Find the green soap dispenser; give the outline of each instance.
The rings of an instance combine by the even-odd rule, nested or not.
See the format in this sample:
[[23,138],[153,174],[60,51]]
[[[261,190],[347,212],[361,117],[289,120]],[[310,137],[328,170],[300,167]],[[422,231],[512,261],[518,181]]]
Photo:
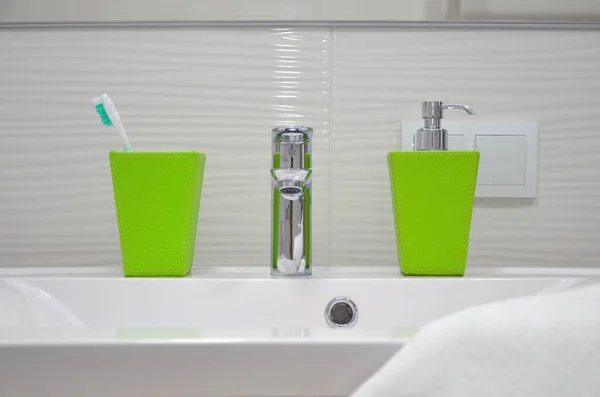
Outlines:
[[463,276],[465,270],[474,197],[479,161],[479,151],[448,151],[448,131],[440,127],[444,109],[462,109],[472,116],[474,112],[467,105],[445,104],[440,101],[428,101],[422,103],[422,116],[425,126],[418,130],[414,142],[414,151],[392,151],[387,156],[390,175],[398,257],[401,271],[405,275]]

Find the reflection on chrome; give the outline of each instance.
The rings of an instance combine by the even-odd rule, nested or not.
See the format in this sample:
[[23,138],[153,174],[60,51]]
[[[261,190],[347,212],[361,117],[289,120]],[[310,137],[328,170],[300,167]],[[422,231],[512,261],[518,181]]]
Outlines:
[[311,199],[312,187],[311,150],[312,128],[296,126],[276,128],[272,130],[272,167],[271,171],[272,189],[272,221],[271,274],[275,276],[304,276],[312,274],[311,241]]

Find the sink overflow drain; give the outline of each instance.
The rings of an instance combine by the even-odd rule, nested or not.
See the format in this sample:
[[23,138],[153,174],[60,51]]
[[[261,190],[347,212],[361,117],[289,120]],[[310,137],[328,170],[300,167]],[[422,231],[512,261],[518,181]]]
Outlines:
[[330,326],[334,328],[347,328],[351,327],[356,323],[358,316],[358,310],[354,302],[350,299],[346,297],[336,297],[327,304],[325,311],[325,319]]

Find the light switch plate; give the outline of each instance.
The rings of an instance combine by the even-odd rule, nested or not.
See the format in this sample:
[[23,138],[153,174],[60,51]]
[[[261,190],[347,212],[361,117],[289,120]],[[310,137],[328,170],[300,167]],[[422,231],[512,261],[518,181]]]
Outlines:
[[[443,120],[443,127],[447,129],[449,134],[448,141],[449,150],[480,150],[480,160],[476,192],[475,197],[500,197],[533,198],[537,197],[538,173],[538,125],[534,123],[523,122],[519,123],[477,123],[451,122]],[[416,131],[423,126],[422,121],[402,123],[401,141],[401,150],[413,150],[414,140],[416,136]]]

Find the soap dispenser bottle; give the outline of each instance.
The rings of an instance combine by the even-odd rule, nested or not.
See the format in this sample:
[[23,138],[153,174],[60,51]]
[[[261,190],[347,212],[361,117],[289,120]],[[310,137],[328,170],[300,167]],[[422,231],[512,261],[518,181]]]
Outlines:
[[440,101],[428,101],[422,103],[422,116],[425,126],[417,131],[414,142],[414,151],[392,151],[387,156],[390,175],[398,257],[401,271],[405,275],[463,276],[465,270],[475,189],[479,162],[479,151],[448,151],[448,131],[440,126],[444,109],[461,109],[471,115],[475,113],[468,106],[444,104]]

